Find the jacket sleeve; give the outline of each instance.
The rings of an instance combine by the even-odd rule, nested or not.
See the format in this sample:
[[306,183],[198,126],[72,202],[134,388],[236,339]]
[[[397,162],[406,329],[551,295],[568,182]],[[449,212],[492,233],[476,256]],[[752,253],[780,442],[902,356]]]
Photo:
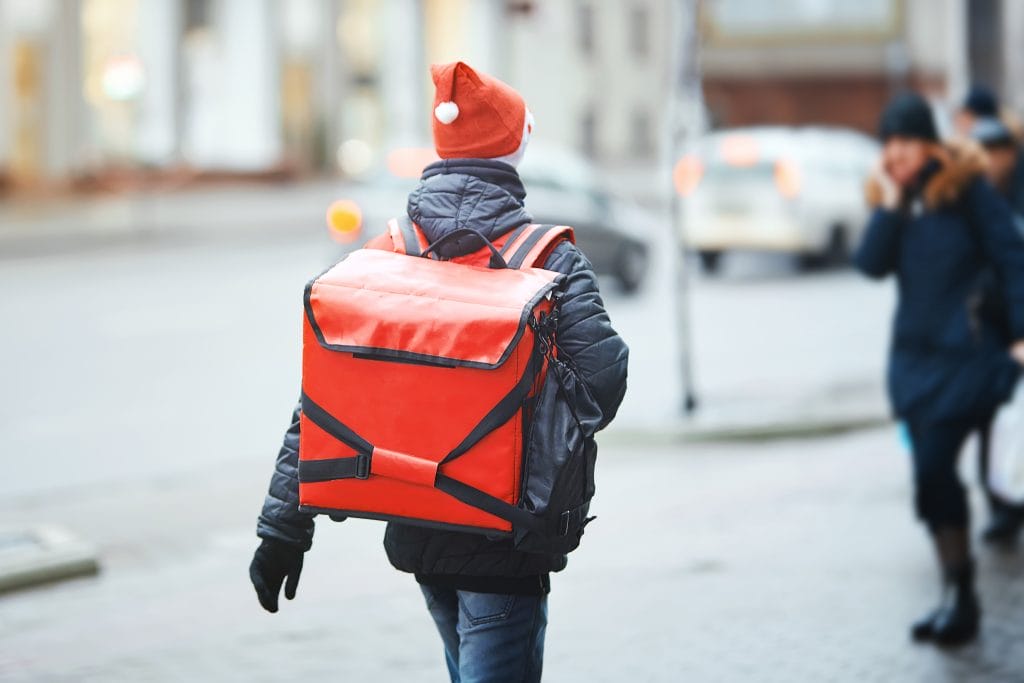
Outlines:
[[1011,330],[1014,340],[1024,340],[1024,235],[1016,217],[1009,206],[986,181],[979,179],[970,186],[968,197],[974,223],[981,229],[982,243],[987,259],[996,267],[1009,311]]
[[545,263],[545,268],[566,274],[567,281],[556,334],[560,351],[568,354],[584,385],[586,396],[591,402],[587,412],[597,414],[596,431],[605,428],[615,416],[625,394],[627,381],[628,347],[612,326],[599,291],[597,279],[591,264],[580,250],[568,241],[556,246]]
[[291,422],[284,436],[270,484],[257,525],[257,535],[262,538],[279,541],[300,547],[305,551],[311,547],[314,528],[314,515],[298,511],[298,458],[301,403],[292,412]]
[[901,230],[904,219],[899,212],[876,208],[870,219],[862,242],[854,258],[855,266],[867,276],[879,279],[895,272],[898,266]]

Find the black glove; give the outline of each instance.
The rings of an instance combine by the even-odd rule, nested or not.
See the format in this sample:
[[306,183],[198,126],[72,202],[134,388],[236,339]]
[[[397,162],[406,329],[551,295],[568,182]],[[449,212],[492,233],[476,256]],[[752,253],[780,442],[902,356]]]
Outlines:
[[304,551],[298,547],[277,541],[264,539],[255,552],[249,571],[251,580],[254,586],[260,603],[267,611],[274,613],[278,611],[278,602],[281,585],[287,579],[284,587],[285,597],[290,600],[294,598],[303,564]]

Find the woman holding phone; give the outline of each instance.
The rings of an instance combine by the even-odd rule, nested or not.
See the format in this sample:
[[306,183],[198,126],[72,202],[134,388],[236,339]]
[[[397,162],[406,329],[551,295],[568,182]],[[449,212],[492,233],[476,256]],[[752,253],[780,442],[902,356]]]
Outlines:
[[[1015,228],[1009,207],[984,178],[984,152],[968,143],[940,143],[930,106],[920,95],[908,92],[894,97],[882,114],[879,131],[884,147],[881,161],[868,185],[868,201],[875,207],[855,262],[860,270],[875,279],[895,275],[899,296],[889,360],[888,385],[894,413],[907,425],[912,444],[916,512],[931,534],[943,577],[943,595],[939,606],[911,627],[913,639],[954,646],[973,640],[978,634],[981,612],[974,584],[974,566],[970,549],[968,498],[957,471],[958,456],[968,436],[987,424],[1000,404],[1010,397],[1024,365],[1024,241]],[[994,271],[1007,306],[1013,342],[1010,348],[986,316],[979,314],[979,284]]]

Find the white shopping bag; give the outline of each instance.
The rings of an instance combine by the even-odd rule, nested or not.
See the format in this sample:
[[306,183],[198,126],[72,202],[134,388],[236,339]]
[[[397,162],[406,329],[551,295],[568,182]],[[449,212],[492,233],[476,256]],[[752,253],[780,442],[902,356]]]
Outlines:
[[1017,505],[1024,504],[1024,380],[1018,383],[1012,399],[1000,409],[993,424],[988,477],[991,491],[1008,503]]

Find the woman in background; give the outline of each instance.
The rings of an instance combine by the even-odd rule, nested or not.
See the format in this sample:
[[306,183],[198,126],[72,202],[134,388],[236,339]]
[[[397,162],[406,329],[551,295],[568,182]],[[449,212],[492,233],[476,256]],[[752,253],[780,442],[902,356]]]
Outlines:
[[[930,105],[919,94],[899,94],[886,108],[880,121],[880,136],[884,144],[882,160],[869,185],[869,200],[875,207],[855,263],[864,273],[876,279],[895,274],[899,291],[889,364],[889,390],[894,412],[908,426],[912,442],[916,511],[931,533],[942,573],[944,591],[939,606],[911,627],[913,639],[945,645],[963,644],[977,637],[981,613],[974,582],[974,566],[970,550],[968,500],[957,471],[958,456],[967,437],[987,424],[999,405],[1010,397],[1024,364],[1024,240],[1015,229],[1010,209],[983,177],[984,157],[980,149],[964,144],[940,144]],[[1009,309],[1012,347],[974,310],[979,279],[991,267],[996,268]]]
[[[976,118],[971,131],[971,137],[984,148],[988,161],[985,175],[1010,206],[1016,215],[1019,230],[1024,229],[1024,158],[1018,138],[1008,124],[999,115]],[[1024,523],[1024,506],[1011,504],[990,489],[988,482],[991,437],[989,428],[980,433],[979,468],[981,478],[985,485],[991,518],[982,535],[984,541],[1003,546],[1013,546],[1017,541]],[[1000,296],[995,278],[990,277],[986,283],[987,292],[982,291],[982,315],[988,314],[990,319],[1003,334],[1008,344],[1010,332],[1007,318],[1004,313],[1005,305]]]

